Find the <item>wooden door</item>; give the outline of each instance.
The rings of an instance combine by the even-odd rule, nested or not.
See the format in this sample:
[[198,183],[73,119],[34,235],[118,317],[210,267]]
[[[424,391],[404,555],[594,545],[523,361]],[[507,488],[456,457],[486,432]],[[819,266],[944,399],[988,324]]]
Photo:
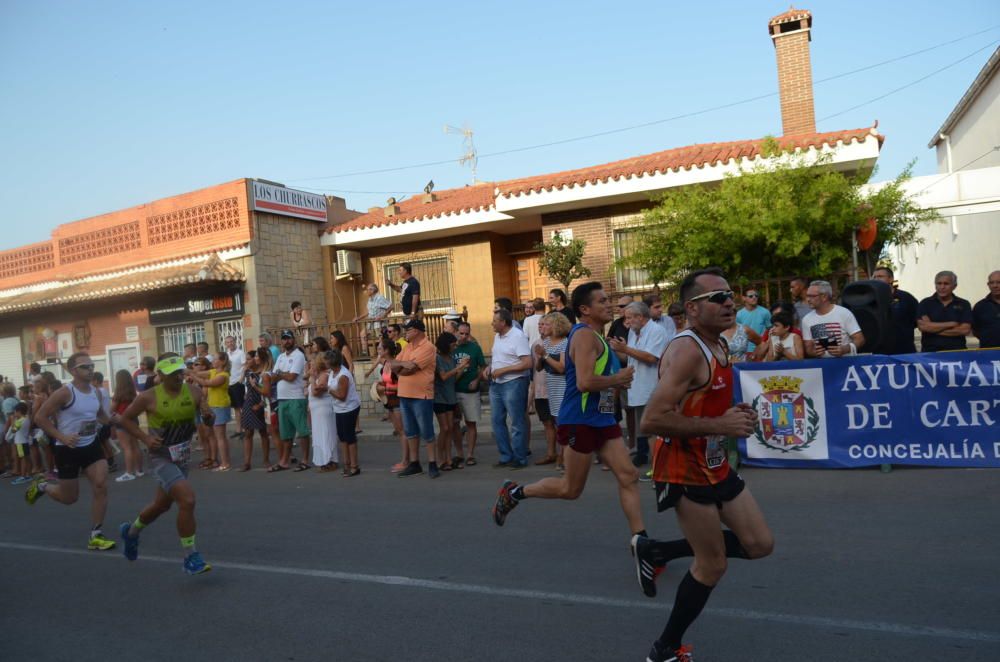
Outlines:
[[521,303],[537,297],[547,299],[548,277],[540,272],[538,264],[539,254],[515,256],[515,277],[517,288],[518,300],[514,303]]

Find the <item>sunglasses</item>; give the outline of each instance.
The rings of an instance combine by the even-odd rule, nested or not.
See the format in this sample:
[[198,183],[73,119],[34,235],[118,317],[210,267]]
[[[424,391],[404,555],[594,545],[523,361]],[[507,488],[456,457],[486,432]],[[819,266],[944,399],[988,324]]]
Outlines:
[[728,300],[732,300],[734,296],[734,292],[731,290],[717,290],[704,293],[690,298],[689,301],[706,300],[711,303],[722,305]]
[[81,364],[77,364],[73,367],[74,371],[76,369],[84,369],[91,370],[95,367],[93,363],[82,363]]
[[754,293],[749,293],[744,295],[745,298],[758,298],[758,294]]

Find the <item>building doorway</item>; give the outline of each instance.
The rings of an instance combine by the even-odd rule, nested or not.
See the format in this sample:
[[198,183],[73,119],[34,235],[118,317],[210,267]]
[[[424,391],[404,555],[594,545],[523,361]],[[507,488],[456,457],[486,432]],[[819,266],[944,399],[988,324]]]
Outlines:
[[515,256],[515,277],[518,299],[516,303],[522,303],[530,299],[537,298],[547,299],[549,278],[539,270],[539,253]]

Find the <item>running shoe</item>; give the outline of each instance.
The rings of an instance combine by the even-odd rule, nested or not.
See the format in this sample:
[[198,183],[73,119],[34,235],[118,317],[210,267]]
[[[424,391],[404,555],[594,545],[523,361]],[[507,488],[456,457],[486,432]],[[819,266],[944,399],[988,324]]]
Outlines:
[[204,561],[199,552],[195,551],[189,554],[184,560],[183,565],[184,572],[190,575],[196,575],[208,572],[212,569],[211,565]]
[[652,469],[644,472],[640,471],[638,479],[641,482],[652,482]]
[[653,562],[652,551],[652,542],[649,538],[635,533],[631,540],[631,551],[635,562],[637,578],[642,592],[648,597],[652,598],[656,596],[657,591],[655,582],[660,573],[664,570],[666,566],[658,566]]
[[412,462],[408,467],[397,473],[397,477],[407,477],[422,474],[423,472],[422,466],[416,462]]
[[500,488],[492,511],[494,522],[499,526],[503,526],[507,515],[518,505],[518,501],[512,496],[511,491],[519,485],[515,482],[509,479],[504,481]]
[[647,657],[647,662],[694,662],[692,648],[688,645],[684,645],[680,648],[673,651],[663,646],[659,641],[655,641]]
[[126,559],[130,561],[135,561],[138,556],[138,550],[139,538],[137,534],[134,538],[128,535],[131,527],[131,522],[123,522],[120,526],[120,532],[123,545],[123,553]]
[[115,482],[125,482],[135,480],[136,476],[128,472],[126,472],[115,478]]
[[106,551],[112,549],[117,546],[115,542],[105,537],[100,532],[91,536],[88,543],[88,549],[93,550]]
[[34,479],[28,476],[19,476],[11,481],[11,485],[20,485],[24,484],[29,483]]
[[44,493],[42,486],[46,484],[44,480],[39,478],[35,478],[31,482],[25,494],[25,500],[30,505],[34,505]]

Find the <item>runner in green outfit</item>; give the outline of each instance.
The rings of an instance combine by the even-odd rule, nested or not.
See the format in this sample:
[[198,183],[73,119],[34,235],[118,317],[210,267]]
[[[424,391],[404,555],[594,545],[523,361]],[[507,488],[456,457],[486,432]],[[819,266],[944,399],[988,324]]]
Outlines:
[[[195,493],[187,477],[191,450],[191,441],[196,432],[196,413],[200,409],[203,421],[211,426],[212,416],[200,388],[183,382],[185,367],[183,359],[173,352],[161,356],[156,366],[160,383],[153,388],[142,392],[116,422],[132,436],[142,441],[148,448],[150,469],[159,483],[154,499],[139,514],[134,521],[121,523],[120,530],[125,556],[130,562],[137,559],[140,532],[176,504],[178,508],[177,529],[185,555],[182,568],[189,575],[200,574],[211,570],[211,566],[204,561],[195,545]],[[148,416],[149,432],[142,432],[136,420],[144,413]]]

